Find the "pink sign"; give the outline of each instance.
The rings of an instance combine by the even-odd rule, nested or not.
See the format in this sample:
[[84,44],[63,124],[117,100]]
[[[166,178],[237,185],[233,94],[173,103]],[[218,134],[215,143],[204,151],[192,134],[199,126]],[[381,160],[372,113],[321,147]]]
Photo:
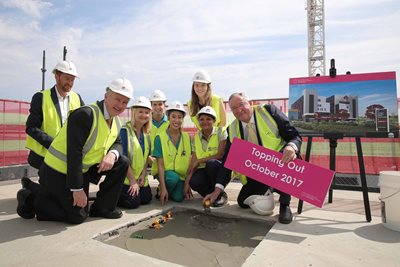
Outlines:
[[234,138],[227,159],[225,163],[225,167],[245,175],[253,179],[298,198],[309,203],[321,208],[334,176],[334,171],[320,167],[298,159],[292,161],[285,165],[281,162],[282,153],[274,151],[238,138]]

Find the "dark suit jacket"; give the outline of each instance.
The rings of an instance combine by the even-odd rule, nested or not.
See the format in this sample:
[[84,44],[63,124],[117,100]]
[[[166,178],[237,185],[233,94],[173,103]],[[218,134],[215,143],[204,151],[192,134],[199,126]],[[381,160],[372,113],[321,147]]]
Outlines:
[[[69,189],[78,189],[83,188],[83,183],[82,162],[83,158],[82,151],[84,145],[90,133],[94,116],[92,109],[87,106],[83,106],[71,112],[68,118],[67,131],[67,171],[66,184]],[[119,136],[109,150],[117,150],[121,156],[123,152],[122,143]],[[100,108],[101,112],[104,114],[103,101],[98,101],[97,104]]]
[[[43,98],[43,93],[38,92],[33,95],[32,100],[30,106],[30,113],[27,119],[26,124],[26,133],[46,148],[48,148],[53,140],[53,138],[43,131],[42,132],[41,128],[43,121],[43,112],[42,108]],[[28,163],[33,167],[39,169],[44,159],[39,155],[32,151],[30,151],[28,158]],[[62,121],[60,108],[58,100],[55,85],[51,89],[51,98],[55,107],[56,108],[61,125],[62,125]],[[82,99],[79,95],[81,106],[85,105]]]
[[[285,114],[279,110],[276,106],[272,105],[264,105],[264,108],[270,113],[277,124],[279,131],[280,136],[288,143],[291,142],[295,144],[300,151],[302,140],[297,130],[290,124],[289,120]],[[229,183],[231,176],[231,170],[224,167],[222,167],[219,172],[217,177],[216,182],[225,186]],[[229,136],[229,126],[228,129],[228,136],[224,156],[221,163],[225,164],[226,159],[230,149],[231,144]],[[243,130],[243,126],[240,121],[239,127],[241,136],[244,137]],[[261,141],[259,133],[257,128],[257,131],[258,143],[261,144]],[[257,127],[257,122],[255,126]]]

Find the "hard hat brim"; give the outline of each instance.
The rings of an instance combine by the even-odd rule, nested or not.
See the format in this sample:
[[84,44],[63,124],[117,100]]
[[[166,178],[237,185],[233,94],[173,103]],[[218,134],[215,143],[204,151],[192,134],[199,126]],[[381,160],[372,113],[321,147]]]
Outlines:
[[206,84],[211,84],[211,81],[200,80],[196,79],[197,80],[193,80],[193,82],[205,83]]
[[174,111],[178,111],[182,113],[183,113],[184,116],[186,116],[186,111],[185,111],[178,109],[168,109],[167,111],[166,109],[167,116],[170,112]]
[[66,71],[62,71],[55,68],[56,69],[53,69],[52,73],[55,74],[56,74],[56,71],[60,71],[59,72],[68,74],[74,76],[75,78],[79,78],[80,77],[76,74],[72,72]]
[[202,112],[203,113],[198,113],[197,116],[198,119],[201,115],[205,115],[209,116],[215,120],[216,120],[216,117],[215,116],[208,113]]
[[131,97],[128,93],[123,92],[110,88],[109,88],[111,91],[118,94],[128,98],[131,100],[132,100],[134,99],[132,95]]

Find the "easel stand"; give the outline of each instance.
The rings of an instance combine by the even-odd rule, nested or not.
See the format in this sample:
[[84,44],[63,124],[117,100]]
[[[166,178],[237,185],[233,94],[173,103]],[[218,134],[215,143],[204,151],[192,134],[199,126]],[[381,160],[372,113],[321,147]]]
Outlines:
[[[305,161],[309,162],[311,153],[311,149],[313,137],[317,137],[322,136],[326,139],[329,139],[330,153],[330,169],[334,171],[336,170],[336,151],[338,140],[342,139],[345,137],[354,137],[356,140],[357,153],[360,172],[361,186],[361,190],[363,193],[363,197],[366,219],[369,223],[371,220],[371,213],[369,201],[365,170],[361,143],[361,139],[362,135],[352,134],[354,135],[348,135],[341,133],[324,133],[323,135],[315,134],[304,134],[303,136],[308,138],[305,159]],[[352,190],[360,191],[360,188],[352,186],[340,187],[336,186],[335,176],[329,189],[328,202],[332,204],[333,194],[333,189],[337,189]],[[299,200],[297,213],[300,214],[302,213],[303,201]]]

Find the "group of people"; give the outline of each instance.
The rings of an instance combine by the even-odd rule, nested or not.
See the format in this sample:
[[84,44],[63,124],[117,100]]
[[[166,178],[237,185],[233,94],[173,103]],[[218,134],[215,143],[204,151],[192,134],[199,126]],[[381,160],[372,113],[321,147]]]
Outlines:
[[[270,187],[249,177],[234,173],[223,166],[234,137],[240,138],[283,153],[281,161],[286,163],[298,157],[302,141],[300,135],[281,111],[272,105],[251,106],[248,98],[242,93],[233,93],[229,99],[229,106],[236,119],[228,126],[223,99],[212,93],[210,75],[204,71],[196,72],[193,78],[191,97],[187,104],[188,112],[178,100],[168,103],[165,94],[156,89],[149,98],[142,96],[133,98],[133,89],[129,79],[119,78],[106,87],[104,99],[85,106],[80,96],[72,90],[77,73],[75,65],[70,61],[62,61],[56,65],[53,71],[57,83],[51,88],[37,93],[33,96],[26,126],[27,139],[26,145],[30,152],[28,159],[30,165],[39,170],[39,184],[26,177],[21,179],[22,187],[17,193],[17,212],[22,218],[52,221],[62,221],[75,224],[82,223],[88,216],[114,219],[122,217],[122,213],[117,207],[132,209],[150,202],[153,198],[148,178],[148,169],[151,168],[151,174],[159,182],[156,195],[162,206],[169,200],[179,202],[192,197],[192,190],[201,195],[204,203],[208,202],[215,207],[224,206],[228,200],[225,188],[233,176],[239,175],[243,185],[237,200],[241,208],[253,207],[246,200],[257,195],[261,196],[269,192]],[[291,223],[290,195],[279,191],[280,195],[279,223]],[[198,130],[192,138],[182,128],[185,115],[189,115]],[[131,120],[122,126],[118,117],[127,107],[132,98]],[[90,183],[99,184],[99,189],[90,208],[88,198]]]

